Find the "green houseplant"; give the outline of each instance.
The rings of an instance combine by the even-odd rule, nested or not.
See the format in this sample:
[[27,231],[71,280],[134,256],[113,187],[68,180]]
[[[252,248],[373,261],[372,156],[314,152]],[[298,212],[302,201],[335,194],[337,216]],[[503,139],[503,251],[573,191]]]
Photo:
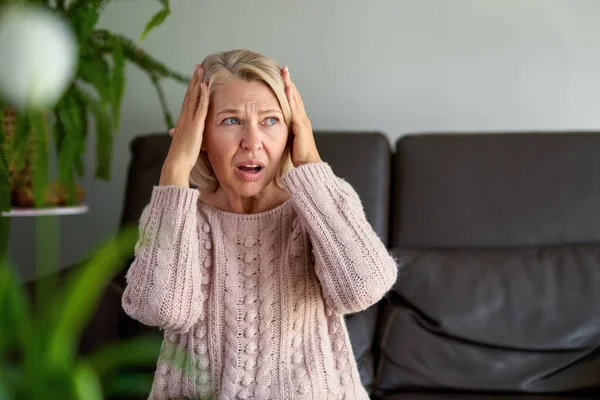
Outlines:
[[5,260],[0,263],[0,324],[2,331],[0,338],[0,398],[8,400],[32,400],[52,398],[70,400],[95,400],[118,395],[148,394],[150,376],[116,373],[120,367],[130,365],[153,365],[158,355],[160,341],[153,337],[142,337],[111,344],[85,356],[77,355],[77,347],[82,330],[91,316],[103,290],[104,284],[130,256],[137,236],[136,230],[132,228],[123,231],[97,251],[86,263],[60,282],[53,277],[37,283],[35,303],[31,300]]
[[[77,38],[79,54],[76,76],[58,102],[52,108],[23,110],[11,107],[6,99],[0,99],[0,127],[1,139],[0,183],[3,189],[0,205],[3,211],[12,206],[39,207],[51,205],[71,205],[81,200],[74,182],[85,174],[83,158],[88,138],[88,124],[93,120],[96,137],[96,161],[95,178],[109,180],[112,156],[113,138],[119,127],[121,102],[125,87],[125,67],[127,62],[133,63],[147,74],[158,95],[168,129],[174,125],[162,90],[162,79],[171,79],[184,83],[189,82],[189,77],[174,71],[148,54],[135,42],[120,34],[96,28],[101,12],[112,0],[31,0],[25,1],[9,0],[9,4],[31,3],[46,8],[63,17],[71,26]],[[169,0],[159,0],[163,7],[149,20],[141,36],[142,40],[154,28],[160,25],[170,14]],[[50,141],[52,139],[58,162],[57,184],[49,185],[48,167]],[[11,197],[9,201],[6,187],[10,187]]]
[[[18,278],[7,257],[7,243],[10,218],[0,218],[0,359],[0,398],[9,400],[58,398],[62,399],[97,400],[105,396],[139,394],[147,396],[152,376],[131,374],[119,369],[124,366],[155,365],[161,342],[157,337],[137,338],[109,345],[85,356],[78,354],[77,347],[84,327],[93,314],[105,285],[131,257],[137,236],[135,227],[124,229],[83,263],[69,271],[66,278],[52,273],[37,282],[33,299]],[[125,86],[125,64],[130,61],[147,73],[156,90],[162,106],[167,127],[173,126],[161,86],[163,78],[187,83],[189,78],[172,70],[145,52],[133,41],[119,34],[95,28],[101,13],[110,0],[38,0],[23,1],[13,0],[15,4],[29,3],[38,5],[61,15],[70,23],[77,37],[79,50],[78,68],[75,77],[56,104],[43,109],[12,107],[7,99],[0,98],[0,212],[14,207],[15,194],[30,191],[34,207],[44,207],[56,203],[68,205],[78,202],[75,180],[85,174],[83,157],[88,138],[88,125],[92,123],[97,137],[95,177],[106,180],[110,178],[113,135],[118,131],[121,102]],[[49,198],[49,149],[52,140],[58,162],[58,200]],[[142,38],[166,19],[170,12],[168,0],[159,0],[163,6],[146,25]],[[38,223],[37,241],[58,233],[47,229],[53,225]],[[41,260],[42,268],[52,271],[54,261]]]

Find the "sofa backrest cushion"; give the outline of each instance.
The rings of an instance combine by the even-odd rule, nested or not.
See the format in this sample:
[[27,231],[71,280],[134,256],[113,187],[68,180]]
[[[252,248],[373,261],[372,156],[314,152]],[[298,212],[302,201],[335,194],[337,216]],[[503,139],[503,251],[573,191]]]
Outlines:
[[396,173],[393,205],[394,219],[391,242],[393,247],[501,247],[600,242],[600,134],[586,133],[511,133],[507,134],[427,134],[406,136],[397,141]]

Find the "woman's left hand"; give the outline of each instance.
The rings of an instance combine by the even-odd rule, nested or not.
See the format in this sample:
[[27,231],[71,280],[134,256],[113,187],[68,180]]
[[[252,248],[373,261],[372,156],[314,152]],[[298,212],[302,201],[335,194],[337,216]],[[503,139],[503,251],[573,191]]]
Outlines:
[[291,79],[287,65],[281,70],[285,86],[286,95],[291,109],[291,123],[292,131],[294,136],[291,151],[292,162],[295,168],[304,164],[316,162],[322,162],[318,152],[313,134],[311,123],[306,113],[300,94]]

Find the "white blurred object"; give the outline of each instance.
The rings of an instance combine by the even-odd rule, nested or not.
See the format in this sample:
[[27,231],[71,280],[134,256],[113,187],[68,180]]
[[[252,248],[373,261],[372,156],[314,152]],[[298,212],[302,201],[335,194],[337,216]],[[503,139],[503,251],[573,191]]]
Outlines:
[[70,26],[58,15],[40,8],[28,6],[0,8],[0,95],[6,100],[17,107],[26,106],[34,107],[54,105],[70,83],[77,66],[77,42]]

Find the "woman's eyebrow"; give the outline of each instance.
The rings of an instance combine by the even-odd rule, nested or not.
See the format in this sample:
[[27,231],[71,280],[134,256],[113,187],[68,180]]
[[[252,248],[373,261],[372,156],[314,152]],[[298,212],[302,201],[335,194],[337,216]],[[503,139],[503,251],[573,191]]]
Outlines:
[[217,115],[226,114],[235,114],[240,112],[240,110],[238,109],[224,109],[226,110],[219,111],[217,114]]
[[264,110],[259,112],[260,115],[264,114],[277,113],[282,114],[282,111],[278,109],[267,109],[269,110]]

